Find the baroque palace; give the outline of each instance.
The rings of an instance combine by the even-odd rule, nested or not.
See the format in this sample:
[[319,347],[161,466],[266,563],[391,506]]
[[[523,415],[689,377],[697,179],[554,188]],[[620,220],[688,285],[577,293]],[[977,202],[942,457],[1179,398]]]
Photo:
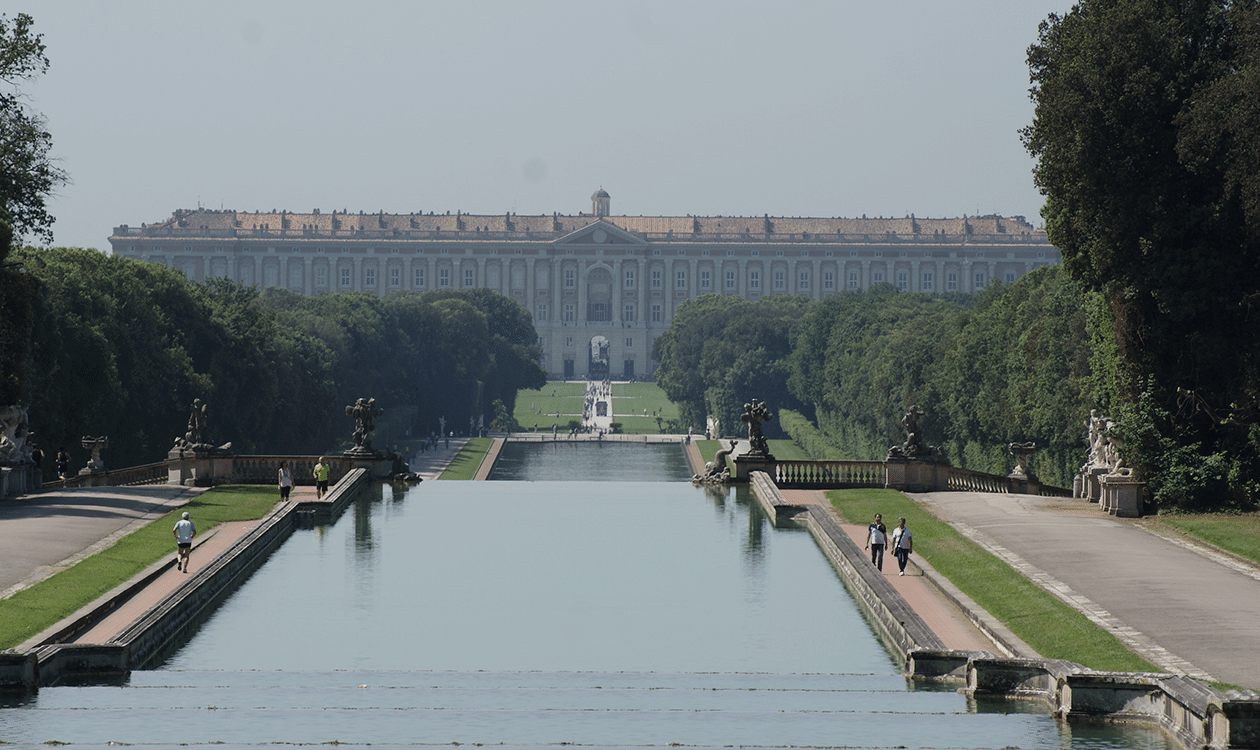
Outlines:
[[652,341],[668,328],[679,305],[703,294],[736,295],[752,301],[766,295],[803,295],[816,300],[885,283],[909,292],[974,292],[997,279],[1008,283],[1039,266],[1059,263],[1059,252],[1022,217],[985,216],[941,219],[655,216],[612,215],[610,195],[601,188],[592,197],[591,213],[530,216],[456,214],[312,213],[179,210],[161,223],[117,227],[109,239],[114,255],[160,263],[180,270],[195,282],[223,276],[248,285],[279,286],[304,295],[354,291],[383,296],[394,291],[485,287],[515,299],[532,313],[543,353],[542,365],[550,377],[633,378],[652,374],[657,364],[651,359]]

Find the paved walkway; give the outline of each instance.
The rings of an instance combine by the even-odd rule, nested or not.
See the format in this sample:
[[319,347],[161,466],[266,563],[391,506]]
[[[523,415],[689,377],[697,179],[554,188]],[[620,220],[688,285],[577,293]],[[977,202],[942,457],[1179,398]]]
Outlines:
[[[893,587],[922,618],[931,630],[951,649],[995,652],[995,646],[972,625],[966,614],[945,597],[926,577],[919,566],[907,566],[906,576],[898,576],[897,560],[890,554],[885,554],[882,571]],[[781,490],[784,499],[794,504],[817,504],[830,508],[821,491],[813,490]],[[840,523],[842,528],[861,550],[865,546],[867,526]]]
[[1260,689],[1260,569],[1183,539],[1165,538],[1145,529],[1139,520],[1115,519],[1083,501],[1029,496],[944,491],[915,496],[926,508],[1116,635],[1145,658],[1168,671]]
[[5,598],[112,544],[118,539],[178,506],[183,505],[204,490],[168,485],[153,485],[141,487],[70,488],[45,492],[0,502],[0,599]]

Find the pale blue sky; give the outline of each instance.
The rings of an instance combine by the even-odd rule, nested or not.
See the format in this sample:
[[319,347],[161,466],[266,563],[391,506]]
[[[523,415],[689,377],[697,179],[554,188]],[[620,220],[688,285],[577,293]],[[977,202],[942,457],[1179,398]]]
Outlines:
[[24,90],[48,119],[56,156],[72,180],[53,201],[55,244],[103,248],[113,226],[161,221],[178,208],[269,209],[547,214],[588,211],[590,194],[601,186],[611,194],[613,213],[656,215],[906,216],[1025,215],[1038,226],[1041,203],[1017,131],[1032,119],[1025,54],[1043,18],[1070,5],[1039,0],[721,2],[234,2],[15,0],[4,14],[30,13],[49,50],[51,72]]

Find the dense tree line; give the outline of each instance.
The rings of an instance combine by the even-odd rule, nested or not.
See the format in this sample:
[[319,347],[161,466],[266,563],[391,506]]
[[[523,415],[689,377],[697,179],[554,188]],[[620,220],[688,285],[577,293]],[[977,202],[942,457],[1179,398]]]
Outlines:
[[[158,461],[185,430],[192,400],[198,397],[209,405],[209,433],[214,443],[232,442],[235,453],[315,454],[345,445],[353,427],[343,408],[359,397],[376,397],[397,440],[408,427],[417,435],[438,430],[438,418],[445,415],[450,429],[463,434],[498,399],[513,405],[516,389],[544,384],[531,317],[518,303],[487,290],[393,294],[383,299],[357,294],[304,297],[281,290],[248,288],[222,279],[199,285],[167,267],[109,256],[92,250],[23,248],[13,252],[28,303],[25,335],[4,340],[6,360],[21,355],[0,401],[26,404],[36,439],[48,449],[64,445],[76,453],[82,435],[109,435],[108,464],[115,467]],[[388,421],[398,413],[407,416],[403,423]]]
[[[1044,268],[1010,285],[996,284],[979,295],[934,295],[901,293],[887,285],[811,303],[796,297],[747,302],[733,297],[703,297],[685,305],[657,347],[662,358],[658,379],[668,395],[690,414],[731,413],[728,406],[756,398],[800,412],[819,429],[835,457],[876,460],[905,438],[899,419],[915,403],[927,411],[921,425],[928,443],[941,445],[953,464],[1004,475],[1013,465],[1006,446],[1011,442],[1036,441],[1039,448],[1032,465],[1044,480],[1067,487],[1085,457],[1085,421],[1089,410],[1109,398],[1094,362],[1097,340],[1108,340],[1102,299],[1067,278],[1060,268]],[[723,433],[739,434],[738,412],[723,419]],[[738,373],[767,373],[760,380]]]
[[[810,303],[805,298],[789,296],[766,297],[754,303],[737,297],[708,294],[686,302],[680,308],[669,329],[653,343],[653,356],[660,364],[656,374],[657,381],[668,397],[678,405],[680,424],[703,429],[709,416],[718,418],[723,434],[736,434],[744,403],[750,398],[766,398],[765,394],[787,395],[786,359],[791,350],[791,334]],[[765,426],[769,436],[781,435],[773,422]]]
[[1260,330],[1255,321],[1260,300],[1260,78],[1260,4],[1253,0],[1082,0],[1066,14],[1049,16],[1029,52],[1035,119],[1022,135],[1036,161],[1035,181],[1047,198],[1043,212],[1050,241],[1061,250],[1066,269],[1090,289],[1105,296],[1113,326],[1115,413],[1126,440],[1127,462],[1140,468],[1165,506],[1253,508],[1260,497]]

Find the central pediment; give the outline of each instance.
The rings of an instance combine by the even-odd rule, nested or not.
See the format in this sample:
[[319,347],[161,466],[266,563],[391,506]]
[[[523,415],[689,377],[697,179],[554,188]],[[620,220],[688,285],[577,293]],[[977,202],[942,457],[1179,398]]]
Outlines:
[[648,243],[644,240],[601,219],[597,220],[556,240],[552,244],[556,246],[595,246],[646,247]]

